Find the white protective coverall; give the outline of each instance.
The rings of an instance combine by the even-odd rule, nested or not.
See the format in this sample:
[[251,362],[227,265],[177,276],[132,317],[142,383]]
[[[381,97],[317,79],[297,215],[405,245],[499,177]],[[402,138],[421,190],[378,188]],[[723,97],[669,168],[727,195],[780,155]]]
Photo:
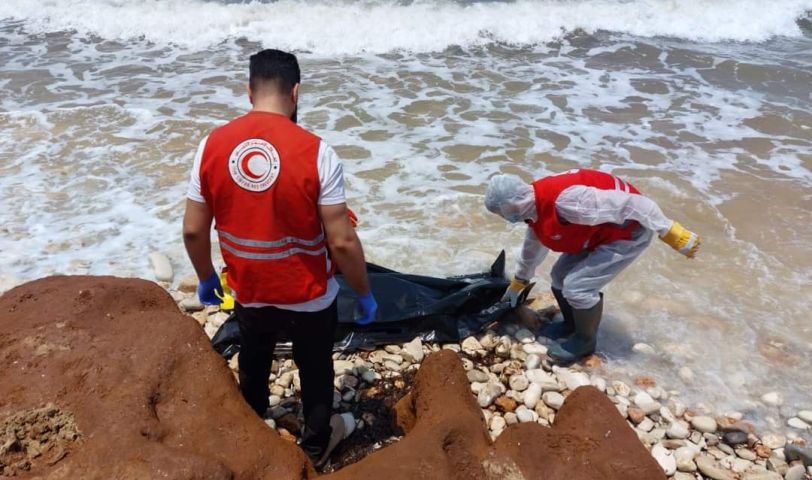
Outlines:
[[[551,271],[551,282],[553,287],[560,290],[574,309],[588,309],[597,304],[600,298],[599,293],[608,283],[639,256],[649,244],[655,232],[659,235],[667,234],[672,224],[654,201],[640,194],[633,194],[620,190],[607,190],[581,185],[574,185],[562,191],[556,200],[556,209],[560,219],[574,224],[595,225],[610,223],[619,225],[632,220],[640,224],[630,240],[623,240],[601,245],[591,252],[585,251],[576,254],[562,253]],[[535,275],[535,271],[549,251],[538,239],[532,229],[528,227],[515,274],[518,279],[531,280]],[[537,220],[534,205],[532,209],[533,220]]]

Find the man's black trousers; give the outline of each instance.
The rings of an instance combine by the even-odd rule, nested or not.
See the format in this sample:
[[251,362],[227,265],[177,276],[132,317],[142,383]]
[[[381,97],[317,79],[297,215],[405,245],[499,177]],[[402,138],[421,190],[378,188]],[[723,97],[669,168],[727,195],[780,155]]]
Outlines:
[[332,411],[334,370],[332,360],[332,352],[335,332],[337,325],[337,305],[335,301],[327,309],[316,312],[298,312],[271,307],[249,308],[236,304],[236,314],[240,330],[241,346],[239,357],[239,371],[240,389],[246,401],[260,416],[264,416],[269,404],[269,380],[274,348],[281,332],[285,331],[292,340],[293,358],[299,369],[302,403],[305,422],[301,438],[301,447],[313,458],[319,458],[327,445],[331,432],[329,422]]

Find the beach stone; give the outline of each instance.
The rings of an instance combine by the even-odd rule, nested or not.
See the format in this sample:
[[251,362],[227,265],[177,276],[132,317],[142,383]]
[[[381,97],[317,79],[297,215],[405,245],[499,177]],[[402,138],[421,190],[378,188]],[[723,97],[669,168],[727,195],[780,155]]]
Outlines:
[[334,373],[336,376],[340,376],[344,374],[351,374],[355,366],[354,362],[346,360],[333,360]]
[[384,348],[385,352],[386,352],[390,354],[399,354],[403,350],[402,349],[399,345],[393,344],[389,344],[391,345],[386,345]]
[[762,444],[769,448],[773,450],[777,449],[782,448],[786,445],[787,441],[786,437],[783,435],[774,433],[770,433],[762,436],[761,440]]
[[542,398],[543,402],[547,405],[555,410],[560,409],[564,402],[564,396],[557,392],[549,391],[543,393]]
[[667,437],[673,439],[686,439],[690,436],[690,432],[687,426],[681,422],[677,421],[672,423],[669,427],[666,432]]
[[677,470],[676,460],[672,452],[664,447],[659,443],[652,448],[651,453],[660,466],[668,477],[675,474]]
[[533,412],[522,405],[518,407],[515,413],[519,422],[524,423],[535,422]]
[[480,407],[485,408],[491,405],[495,400],[497,398],[503,394],[505,390],[501,383],[489,382],[482,389],[479,393],[477,399]]
[[655,349],[651,345],[644,343],[637,343],[633,345],[632,350],[633,352],[643,354],[650,355],[655,353]]
[[664,447],[668,448],[670,450],[676,450],[679,448],[686,446],[687,442],[684,440],[663,438],[660,443],[662,443]]
[[792,461],[801,460],[806,467],[812,466],[812,448],[804,448],[798,445],[792,444],[786,446],[784,450],[785,457],[787,461],[792,462]]
[[631,391],[630,387],[625,383],[621,381],[613,381],[611,385],[616,395],[623,397],[627,397],[630,395]]
[[736,455],[743,459],[753,462],[755,462],[758,458],[757,454],[753,451],[747,448],[743,447],[735,450]]
[[695,476],[689,473],[685,473],[679,471],[674,475],[673,480],[695,480]]
[[508,426],[509,425],[513,425],[519,423],[517,415],[513,412],[507,412],[509,413],[505,413],[504,418]]
[[400,363],[395,362],[391,360],[385,360],[383,363],[384,368],[390,371],[393,371],[398,372],[402,370],[402,367]]
[[382,356],[384,362],[389,361],[395,363],[399,365],[403,363],[403,358],[402,356],[398,354],[388,353],[384,353]]
[[803,465],[798,464],[789,468],[786,473],[784,477],[785,480],[804,480],[806,474],[806,470]]
[[527,370],[532,370],[538,368],[541,363],[541,356],[537,354],[529,353],[525,361],[525,366]]
[[441,349],[444,350],[450,350],[454,352],[458,353],[462,350],[461,349],[460,345],[455,343],[448,343],[450,344],[446,344],[442,345]]
[[767,459],[773,456],[773,450],[769,448],[762,444],[760,445],[755,445],[755,451],[758,457],[759,457],[763,459]]
[[674,451],[674,456],[677,470],[685,472],[695,472],[697,469],[694,459],[697,454],[697,450],[690,447],[680,447]]
[[509,381],[509,385],[511,389],[520,392],[526,390],[530,386],[530,382],[526,376],[522,374],[515,374],[510,377]]
[[496,435],[497,435],[503,431],[507,424],[505,420],[502,416],[494,415],[491,419],[489,426],[491,431]]
[[559,372],[559,376],[565,385],[567,389],[574,390],[582,386],[590,385],[590,381],[588,375],[582,372],[573,372],[566,370],[562,370],[564,371]]
[[698,470],[704,475],[713,480],[737,480],[737,475],[720,467],[716,461],[710,456],[704,454],[698,456],[695,460]]
[[798,412],[797,417],[809,424],[812,424],[812,411],[810,410],[803,410]]
[[169,258],[164,254],[160,252],[154,252],[149,255],[149,260],[155,276],[158,281],[165,282],[171,282],[174,276],[174,272]]
[[477,369],[473,369],[466,372],[467,377],[469,382],[474,383],[474,382],[485,383],[490,379],[489,375],[487,373]]
[[535,369],[533,370],[528,370],[525,374],[529,382],[541,385],[543,391],[560,391],[561,387],[555,377],[542,369]]
[[188,274],[181,279],[178,285],[178,291],[186,293],[196,293],[198,285],[198,277],[194,274]]
[[493,403],[500,409],[504,412],[514,412],[518,405],[517,401],[507,396],[501,396]]
[[723,435],[723,442],[729,445],[733,446],[737,445],[746,444],[748,440],[748,435],[746,432],[734,430],[728,432]]
[[777,392],[768,392],[761,396],[761,401],[770,406],[776,407],[782,405],[784,401],[783,395]]
[[792,417],[787,421],[787,425],[793,428],[797,429],[804,430],[808,429],[810,425],[805,422],[799,418],[797,417]]
[[488,350],[492,349],[497,345],[497,340],[493,333],[489,331],[482,335],[478,340],[484,349]]
[[637,425],[638,429],[644,432],[649,432],[654,428],[654,424],[652,420],[650,418],[646,417]]
[[196,312],[201,311],[206,307],[201,303],[196,295],[183,299],[179,304],[180,308],[187,312]]
[[541,386],[535,383],[530,385],[524,393],[523,400],[524,405],[529,409],[533,409],[539,400],[541,396],[542,392]]
[[524,344],[528,344],[535,341],[535,335],[526,328],[520,328],[515,332],[514,337],[518,341]]
[[717,431],[717,422],[713,418],[706,416],[695,416],[691,421],[691,425],[697,430],[704,433],[711,433]]
[[742,476],[742,480],[784,480],[782,476],[775,472],[765,471],[760,472],[744,473]]
[[373,383],[381,378],[380,374],[373,370],[366,370],[362,375],[362,380],[365,382],[370,384]]
[[677,399],[672,397],[668,401],[668,409],[678,418],[682,417],[685,413],[687,408],[684,403]]
[[475,354],[484,350],[484,349],[477,339],[474,337],[468,337],[463,340],[461,346],[462,350],[466,353],[471,354]]
[[633,423],[638,424],[642,422],[646,418],[647,418],[645,413],[642,409],[631,407],[633,408],[628,408],[627,413],[629,418]]
[[281,396],[275,395],[270,395],[269,398],[269,407],[274,407],[280,404],[282,400]]
[[522,350],[529,355],[537,355],[541,356],[546,355],[548,350],[546,346],[533,342],[534,343],[529,343],[522,346]]
[[695,377],[693,372],[690,368],[686,367],[681,367],[678,374],[681,380],[687,384],[693,383]]
[[752,471],[754,466],[753,462],[746,459],[740,458],[736,458],[726,457],[725,462],[729,460],[730,464],[730,468],[733,472],[741,474],[746,471]]
[[424,355],[422,343],[421,339],[419,337],[414,339],[410,342],[404,344],[400,354],[405,360],[411,363],[419,363],[423,361]]
[[595,377],[590,380],[591,385],[593,386],[603,393],[605,393],[607,388],[606,380],[600,377]]

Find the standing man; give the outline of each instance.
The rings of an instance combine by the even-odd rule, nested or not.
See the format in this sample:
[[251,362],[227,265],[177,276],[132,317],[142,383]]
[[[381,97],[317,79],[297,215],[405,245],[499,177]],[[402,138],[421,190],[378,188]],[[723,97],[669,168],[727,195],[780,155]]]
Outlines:
[[185,247],[200,281],[197,294],[203,304],[219,304],[222,287],[211,260],[210,229],[214,219],[236,304],[235,309],[242,341],[239,363],[240,389],[246,401],[261,417],[269,406],[269,382],[274,345],[281,330],[287,331],[292,339],[294,360],[299,368],[305,422],[300,445],[318,467],[323,464],[345,431],[340,417],[332,414],[334,369],[331,359],[337,319],[336,299],[339,288],[333,274],[336,265],[359,296],[360,324],[372,322],[378,308],[369,288],[362,245],[351,224],[345,200],[342,166],[333,149],[318,137],[296,125],[301,70],[294,55],[270,48],[250,57],[248,94],[253,110],[212,131],[199,145],[192,172],[183,225]]
[[693,258],[700,246],[700,237],[677,223],[666,218],[657,204],[643,195],[631,184],[610,174],[594,170],[579,169],[545,177],[529,185],[514,175],[497,175],[492,178],[486,191],[485,204],[487,209],[513,223],[524,221],[528,226],[515,276],[504,297],[515,306],[520,293],[527,285],[549,250],[562,253],[553,267],[551,274],[552,291],[563,315],[563,321],[549,326],[541,333],[551,339],[568,338],[564,343],[552,346],[547,354],[559,363],[571,363],[595,351],[598,327],[602,316],[603,296],[601,289],[645,250],[655,231],[662,240],[687,257]]

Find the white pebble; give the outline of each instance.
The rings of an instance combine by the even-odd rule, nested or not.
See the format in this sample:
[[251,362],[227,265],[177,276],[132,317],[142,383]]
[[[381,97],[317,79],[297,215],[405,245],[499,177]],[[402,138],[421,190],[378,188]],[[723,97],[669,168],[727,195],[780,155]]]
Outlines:
[[692,426],[697,430],[703,433],[711,433],[717,431],[717,422],[713,418],[706,416],[695,416],[691,421]]
[[531,354],[540,355],[546,355],[548,350],[546,346],[534,342],[523,345],[522,350],[529,355]]
[[561,372],[560,371],[559,376],[569,390],[574,390],[582,386],[590,385],[590,381],[588,375],[582,372],[573,372],[565,370]]
[[534,383],[530,385],[524,393],[523,402],[527,408],[532,409],[536,406],[540,398],[542,393],[542,389],[540,385]]
[[687,384],[689,384],[693,383],[694,379],[694,374],[692,370],[690,368],[686,367],[682,367],[679,371],[678,373],[680,378]]
[[536,354],[530,353],[525,361],[525,366],[527,370],[532,370],[537,368],[541,363],[541,356]]
[[167,256],[159,252],[154,252],[149,255],[149,260],[156,278],[158,281],[167,282],[172,282],[174,274],[171,263]]
[[421,339],[417,337],[410,342],[404,344],[400,352],[401,356],[407,361],[414,363],[419,363],[423,360],[424,356],[423,348]]
[[515,412],[517,418],[520,423],[526,423],[533,422],[534,420],[533,412],[522,405],[517,408]]
[[782,405],[784,401],[783,395],[777,392],[768,392],[761,396],[761,401],[768,405],[776,407]]
[[631,349],[636,353],[638,353],[650,355],[655,353],[655,349],[651,345],[644,343],[636,343]]
[[630,387],[622,381],[612,381],[612,387],[616,394],[623,397],[628,397],[631,391]]
[[809,424],[805,422],[801,419],[797,417],[792,417],[787,421],[787,425],[791,427],[796,429],[805,430],[809,428],[810,426]]
[[657,444],[652,448],[651,453],[660,466],[668,477],[675,474],[677,469],[676,460],[671,451],[667,449],[661,444]]
[[550,407],[556,410],[560,409],[564,401],[564,397],[560,393],[552,391],[547,392],[543,393],[542,398],[543,402]]
[[690,436],[690,432],[688,428],[681,422],[673,422],[669,427],[666,432],[667,437],[673,439],[686,439]]
[[802,420],[807,423],[808,423],[812,424],[812,411],[808,410],[803,410],[798,412],[797,416]]

